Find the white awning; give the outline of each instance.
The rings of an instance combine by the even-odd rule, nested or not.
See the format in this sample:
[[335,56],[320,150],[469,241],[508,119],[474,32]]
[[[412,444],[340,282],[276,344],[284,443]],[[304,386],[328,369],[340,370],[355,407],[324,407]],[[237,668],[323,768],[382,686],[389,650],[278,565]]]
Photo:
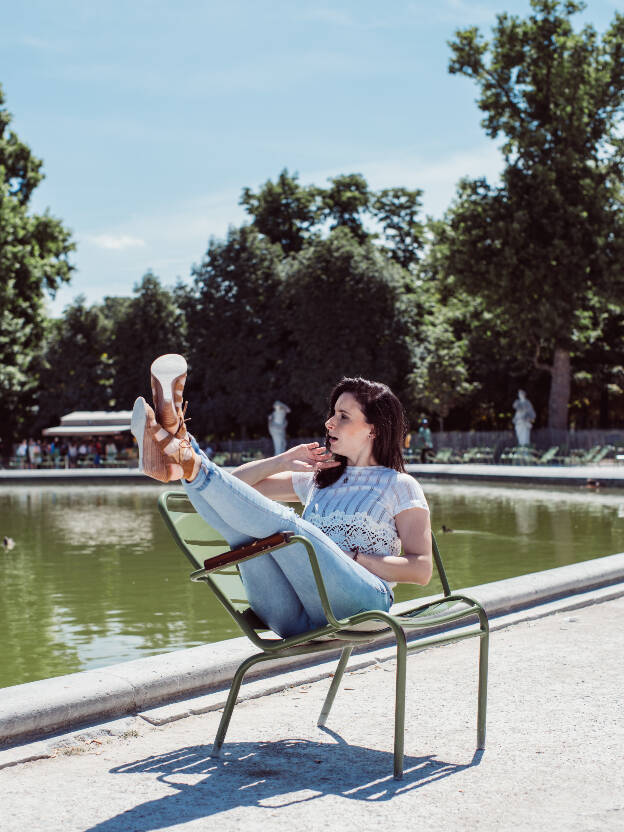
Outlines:
[[130,430],[132,411],[75,411],[61,417],[61,425],[44,429],[42,433],[47,436],[72,436],[105,435],[117,434]]
[[130,424],[125,425],[116,425],[62,426],[64,425],[43,429],[42,434],[46,436],[58,437],[67,436],[85,436],[114,435],[123,433],[130,430]]

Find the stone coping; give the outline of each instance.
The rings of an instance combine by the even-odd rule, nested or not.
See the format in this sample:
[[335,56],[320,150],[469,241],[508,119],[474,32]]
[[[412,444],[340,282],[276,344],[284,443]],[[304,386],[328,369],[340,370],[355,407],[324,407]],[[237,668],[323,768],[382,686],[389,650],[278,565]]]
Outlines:
[[[58,731],[65,731],[88,723],[118,717],[178,699],[228,687],[238,665],[256,650],[246,636],[99,668],[0,689],[0,744],[9,745]],[[592,589],[614,585],[624,594],[624,552],[579,563],[459,590],[474,597],[483,604],[490,618],[547,603],[555,599],[582,593]],[[299,656],[259,664],[248,673],[250,680],[307,666],[315,666],[333,656],[328,652],[319,657]],[[395,605],[393,611],[399,612],[410,605],[409,601]],[[421,598],[418,603],[426,603],[427,598]]]
[[[485,464],[421,464],[411,463],[406,465],[407,472],[422,480],[449,479],[489,482],[531,484],[585,486],[589,483],[605,487],[624,488],[624,465],[609,464],[574,466],[503,465]],[[81,483],[115,484],[126,483],[151,485],[162,487],[162,483],[151,479],[134,468],[102,468],[17,470],[13,469],[0,469],[0,486],[29,484],[34,485]]]
[[624,488],[624,466],[613,464],[563,466],[469,464],[409,464],[405,467],[409,473],[422,481],[439,479],[448,480],[494,482],[512,484],[529,484],[583,486],[595,487]]
[[[454,480],[458,482],[467,481],[488,483],[493,482],[506,485],[540,485],[547,486],[560,485],[594,487],[624,488],[624,466],[609,465],[564,467],[512,466],[477,464],[407,464],[406,471],[421,481]],[[135,468],[103,468],[20,470],[0,469],[0,488],[15,485],[31,485],[40,486],[70,484],[138,484],[163,488],[164,484],[148,477]],[[181,487],[181,483],[171,482],[168,487]]]

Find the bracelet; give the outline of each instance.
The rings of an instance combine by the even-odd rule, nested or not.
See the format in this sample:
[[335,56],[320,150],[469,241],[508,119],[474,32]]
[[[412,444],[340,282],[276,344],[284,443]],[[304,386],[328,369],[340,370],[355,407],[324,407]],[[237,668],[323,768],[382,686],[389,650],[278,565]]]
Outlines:
[[356,549],[353,558],[354,563],[356,561],[357,561],[359,553],[359,550]]

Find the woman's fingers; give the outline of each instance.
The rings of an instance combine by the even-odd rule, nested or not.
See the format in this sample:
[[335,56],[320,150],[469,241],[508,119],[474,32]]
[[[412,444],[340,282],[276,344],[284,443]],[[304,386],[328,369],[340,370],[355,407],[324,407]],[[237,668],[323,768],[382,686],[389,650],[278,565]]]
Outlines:
[[313,443],[316,447],[311,447],[308,445],[309,452],[312,458],[316,461],[324,460],[327,458],[331,458],[332,455],[328,452],[326,448],[318,446],[318,443]]
[[340,462],[335,460],[329,460],[327,461],[321,461],[316,463],[316,468],[323,469],[335,467],[340,465]]

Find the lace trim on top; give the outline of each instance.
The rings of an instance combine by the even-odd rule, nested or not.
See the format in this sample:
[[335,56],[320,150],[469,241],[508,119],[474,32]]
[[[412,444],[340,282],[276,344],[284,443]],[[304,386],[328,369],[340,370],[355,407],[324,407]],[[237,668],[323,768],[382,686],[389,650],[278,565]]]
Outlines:
[[336,511],[324,516],[311,511],[304,513],[304,518],[320,529],[332,539],[343,551],[348,552],[357,550],[369,555],[393,555],[397,556],[401,554],[401,542],[395,529],[391,528],[387,523],[382,524],[377,522],[366,513],[360,512],[353,514],[347,514],[341,511]]

